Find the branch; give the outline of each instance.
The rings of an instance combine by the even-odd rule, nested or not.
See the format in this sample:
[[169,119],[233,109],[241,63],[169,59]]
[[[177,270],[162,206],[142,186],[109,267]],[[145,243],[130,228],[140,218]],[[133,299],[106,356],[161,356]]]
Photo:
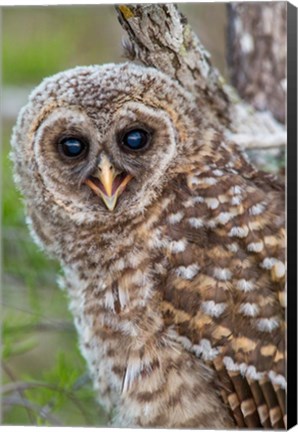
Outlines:
[[[13,381],[12,385],[16,386],[16,379],[14,375],[8,366],[3,362],[1,362],[2,368],[9,378]],[[27,413],[29,420],[30,424],[36,424],[36,423],[32,414],[31,410],[25,405],[24,406],[25,410]],[[26,399],[22,388],[16,388],[16,390],[19,394],[19,396],[20,400],[25,401]],[[0,394],[2,391],[1,386],[0,388]]]
[[[71,390],[51,384],[42,382],[30,382],[16,381],[5,384],[0,388],[0,394],[4,395],[8,393],[20,393],[26,390],[41,388],[45,388],[64,395],[76,406],[81,413],[85,420],[87,424],[90,424],[90,420],[89,415],[84,406],[81,402],[78,397],[75,396],[75,391],[81,387],[86,384],[87,380],[89,381],[89,376],[85,375],[79,378],[79,382],[73,386]],[[39,414],[40,416],[42,411],[44,415],[50,413],[49,408],[52,405],[50,400],[48,403],[40,410]],[[27,404],[28,400],[23,395],[22,399],[24,403],[22,406],[29,408]],[[88,379],[85,378],[88,377]],[[32,422],[33,425],[33,419]]]
[[36,415],[49,422],[54,426],[63,426],[60,422],[55,416],[48,412],[41,406],[37,404],[33,403],[26,399],[23,399],[15,395],[14,396],[6,397],[2,399],[2,403],[4,407],[6,406],[10,408],[15,406],[19,406],[23,407],[27,410],[29,410]]
[[147,5],[140,4],[136,5],[127,5],[115,6],[120,23],[129,36],[130,42],[124,46],[126,56],[131,60],[137,60],[146,65],[157,68],[176,80],[185,88],[192,93],[200,104],[207,104],[214,110],[220,121],[226,125],[230,122],[229,115],[229,99],[223,87],[224,80],[210,62],[210,55],[201,44],[198,38],[191,28],[186,19],[173,4],[153,4]]
[[237,99],[230,107],[230,112],[233,120],[226,132],[227,137],[238,144],[243,149],[265,149],[282,148],[286,146],[287,140],[287,135],[285,126],[277,121],[269,110],[263,111],[256,111],[251,105],[240,99],[233,88],[229,86],[226,87],[227,92],[231,95],[230,100]]
[[173,4],[147,4],[115,6],[120,23],[129,36],[129,41],[125,43],[125,54],[131,60],[140,62],[145,65],[157,68],[176,80],[194,96],[195,100],[209,109],[208,111],[214,123],[225,128],[227,136],[235,141],[243,148],[269,148],[282,146],[286,145],[286,134],[284,126],[274,119],[269,111],[259,112],[247,103],[241,100],[235,89],[226,84],[219,72],[211,65],[210,55],[201,44],[198,37],[192,30],[186,19]]

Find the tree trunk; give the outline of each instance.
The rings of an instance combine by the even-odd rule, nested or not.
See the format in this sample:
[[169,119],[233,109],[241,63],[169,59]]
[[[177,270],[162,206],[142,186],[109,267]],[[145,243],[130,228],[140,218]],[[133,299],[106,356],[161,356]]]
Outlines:
[[287,6],[285,2],[251,3],[232,3],[228,4],[229,18],[229,26],[228,61],[230,68],[231,81],[241,97],[259,111],[269,110],[279,122],[285,123],[286,87],[286,10]]

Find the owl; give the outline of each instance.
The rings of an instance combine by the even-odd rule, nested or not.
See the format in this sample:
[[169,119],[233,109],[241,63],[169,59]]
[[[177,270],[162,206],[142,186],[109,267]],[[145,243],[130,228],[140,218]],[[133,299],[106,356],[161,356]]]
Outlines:
[[256,171],[219,127],[215,127],[206,106],[198,106],[191,95],[174,80],[156,69],[129,63],[74,68],[46,79],[33,91],[26,106],[21,110],[12,136],[12,154],[16,182],[24,197],[28,223],[34,239],[42,249],[59,260],[63,269],[61,284],[67,292],[82,353],[86,360],[100,403],[113,413],[113,425],[127,427],[171,427],[219,429],[241,427],[285,428],[285,265],[284,260],[285,240],[283,187],[269,175]]

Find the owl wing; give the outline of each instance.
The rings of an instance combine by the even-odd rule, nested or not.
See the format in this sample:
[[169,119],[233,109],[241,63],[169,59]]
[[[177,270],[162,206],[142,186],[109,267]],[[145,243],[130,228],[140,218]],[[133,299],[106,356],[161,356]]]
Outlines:
[[167,239],[167,258],[171,265],[162,288],[162,309],[167,325],[174,327],[178,338],[185,348],[201,358],[216,371],[216,383],[224,401],[231,410],[236,423],[240,427],[284,428],[286,424],[285,407],[285,271],[284,254],[285,250],[284,205],[281,193],[281,187],[271,181],[270,177],[256,172],[249,166],[245,175],[234,169],[223,168],[219,169],[211,166],[203,171],[193,168],[189,174],[180,176],[176,183],[175,200],[171,203],[164,221],[164,234]]

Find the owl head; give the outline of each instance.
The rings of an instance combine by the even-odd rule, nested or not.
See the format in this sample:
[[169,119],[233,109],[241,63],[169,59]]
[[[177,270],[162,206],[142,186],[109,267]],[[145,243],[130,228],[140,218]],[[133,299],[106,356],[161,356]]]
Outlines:
[[108,228],[143,214],[148,206],[157,200],[166,188],[170,188],[177,174],[188,161],[190,153],[200,140],[200,122],[191,96],[176,82],[157,70],[127,63],[118,65],[79,67],[58,74],[44,80],[32,93],[27,104],[20,113],[12,138],[12,157],[15,167],[15,179],[25,199],[30,215],[39,213],[48,220],[70,222],[78,225],[95,222],[100,226]]

